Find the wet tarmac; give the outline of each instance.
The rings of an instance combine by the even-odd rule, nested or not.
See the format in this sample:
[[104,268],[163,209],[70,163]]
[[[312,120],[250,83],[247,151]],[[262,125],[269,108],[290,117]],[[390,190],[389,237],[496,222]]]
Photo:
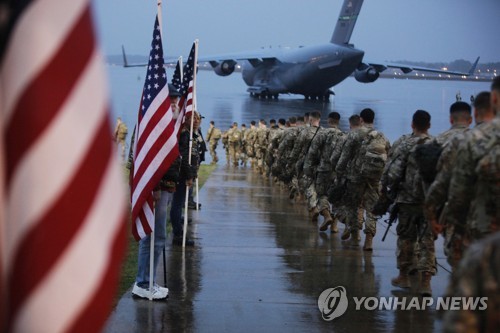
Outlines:
[[[436,310],[356,310],[352,297],[418,297],[414,290],[405,291],[391,286],[390,279],[397,274],[395,254],[396,237],[392,229],[385,242],[380,242],[386,226],[380,219],[372,253],[362,251],[363,234],[361,243],[340,240],[340,234],[319,233],[316,226],[311,223],[304,203],[290,201],[285,190],[247,168],[236,168],[219,165],[200,192],[201,211],[192,211],[193,221],[189,231],[196,242],[196,247],[184,250],[167,244],[167,283],[170,293],[169,300],[154,302],[133,298],[129,290],[120,300],[105,329],[107,333],[138,332],[435,332],[441,331],[441,321]],[[324,321],[318,306],[318,298],[323,290],[343,285],[349,299],[349,306],[343,315],[331,321]],[[437,275],[432,280],[433,297],[443,296],[450,273],[442,252],[442,242],[438,241],[436,245],[439,266]],[[160,262],[158,276],[163,276],[163,268]]]

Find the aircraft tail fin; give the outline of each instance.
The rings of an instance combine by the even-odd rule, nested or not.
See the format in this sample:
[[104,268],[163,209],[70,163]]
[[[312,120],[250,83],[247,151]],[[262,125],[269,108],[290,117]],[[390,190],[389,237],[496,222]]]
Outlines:
[[354,28],[356,21],[361,9],[364,0],[344,0],[340,14],[334,31],[330,42],[334,44],[348,44]]
[[123,66],[125,67],[129,67],[129,66],[126,55],[125,50],[123,44],[122,46],[122,50],[123,62]]
[[481,57],[477,57],[476,61],[474,63],[470,69],[468,73],[468,77],[469,76],[475,75],[474,74],[475,71],[480,58]]

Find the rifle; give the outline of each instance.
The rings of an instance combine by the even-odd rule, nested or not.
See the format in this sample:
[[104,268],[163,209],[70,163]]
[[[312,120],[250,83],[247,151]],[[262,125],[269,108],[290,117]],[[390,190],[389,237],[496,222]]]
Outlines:
[[397,220],[398,216],[399,208],[397,204],[395,203],[394,203],[390,206],[389,211],[389,219],[388,219],[384,221],[388,224],[385,232],[383,236],[382,241],[385,241],[385,239],[387,235],[389,230],[394,222]]

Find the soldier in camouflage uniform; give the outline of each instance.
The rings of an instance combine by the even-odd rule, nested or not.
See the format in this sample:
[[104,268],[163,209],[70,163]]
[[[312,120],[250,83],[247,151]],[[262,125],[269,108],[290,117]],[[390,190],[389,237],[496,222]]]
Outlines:
[[328,122],[329,128],[321,129],[311,142],[311,146],[304,161],[304,174],[314,180],[309,189],[316,193],[308,195],[317,198],[315,211],[318,211],[324,217],[324,221],[320,227],[320,231],[326,231],[331,223],[331,232],[334,233],[338,232],[337,227],[337,221],[330,215],[330,204],[328,200],[327,192],[330,185],[335,178],[335,173],[332,167],[331,158],[333,151],[337,145],[342,145],[343,141],[343,134],[338,127],[340,119],[340,113],[333,112],[328,115]]
[[250,160],[251,167],[255,169],[255,163],[256,159],[255,154],[255,144],[257,136],[256,137],[257,130],[256,126],[256,122],[252,120],[251,123],[250,129],[246,130],[244,136],[245,146],[245,150],[247,158]]
[[[444,243],[444,250],[449,264],[454,269],[461,258],[462,248],[462,239],[460,234],[454,232],[453,224],[447,224],[447,209],[444,208],[448,197],[448,193],[452,170],[456,162],[457,154],[460,143],[464,141],[468,136],[468,130],[460,131],[457,128],[457,133],[444,143],[444,147],[437,165],[437,174],[435,179],[427,191],[424,207],[424,214],[436,233],[444,231],[445,242]],[[494,116],[490,101],[490,92],[484,92],[477,95],[474,103],[476,126],[486,120],[491,120]],[[443,211],[439,217],[439,210]],[[466,121],[466,117],[462,117]]]
[[459,101],[454,103],[450,106],[450,118],[451,128],[435,137],[435,141],[444,147],[448,144],[455,135],[459,133],[462,133],[468,130],[471,123],[472,122],[471,107],[468,103]]
[[[332,206],[332,211],[336,220],[345,224],[347,217],[346,197],[342,192],[339,196],[338,194],[335,199],[330,197],[329,199]],[[332,153],[330,158],[330,162],[332,166],[332,172],[337,176],[335,170],[341,155],[345,142],[347,138],[347,134],[344,133],[342,137],[332,150]],[[349,126],[351,131],[357,130],[361,125],[361,118],[357,115],[353,115],[349,117]],[[339,188],[344,180],[336,177],[330,187],[329,191],[342,191],[346,188]],[[358,210],[358,224],[362,225],[364,220],[364,209],[360,207]],[[347,234],[350,230],[346,227],[343,232]],[[351,168],[351,163],[349,163],[347,168]]]
[[246,152],[246,141],[247,129],[245,124],[242,124],[241,127],[241,143],[239,152],[240,162],[241,160],[241,165],[246,167],[246,165],[248,158]]
[[228,134],[230,129],[231,131],[232,125],[228,130],[222,133],[221,138],[221,139],[226,156],[226,162],[229,166],[230,164],[230,159],[229,142],[229,138]]
[[496,113],[496,117],[492,121],[481,124],[469,132],[465,141],[461,143],[457,155],[456,164],[453,170],[450,185],[448,200],[448,211],[449,221],[455,229],[455,233],[464,234],[463,248],[467,248],[469,242],[476,241],[491,233],[499,230],[500,208],[500,76],[493,81],[491,95],[491,103]]
[[[466,251],[453,276],[449,296],[472,298],[480,298],[487,297],[487,308],[474,310],[463,307],[458,310],[444,312],[444,332],[449,333],[492,332],[500,332],[500,233],[497,232],[473,245]],[[479,306],[485,306],[480,301]]]
[[[413,134],[399,141],[397,148],[393,153],[393,158],[387,164],[385,172],[386,185],[395,193],[396,197],[395,201],[399,209],[397,231],[398,238],[397,243],[397,264],[399,271],[399,276],[391,280],[392,285],[403,288],[410,288],[409,272],[415,270],[421,273],[421,282],[419,290],[419,294],[430,296],[432,293],[430,283],[431,278],[436,272],[436,265],[434,239],[431,229],[427,225],[423,213],[424,192],[423,183],[417,165],[414,152],[417,146],[428,142],[432,139],[427,132],[430,126],[430,115],[425,111],[419,110],[414,113],[412,124]],[[419,248],[418,256],[415,250],[417,243]]]
[[319,126],[321,114],[316,111],[310,113],[310,126],[303,129],[298,136],[292,151],[289,157],[288,168],[292,168],[292,163],[295,170],[295,175],[297,176],[299,188],[299,192],[306,194],[309,210],[312,214],[312,219],[313,223],[317,223],[320,211],[318,211],[317,204],[317,198],[313,188],[309,188],[312,184],[313,180],[312,178],[304,174],[303,169],[305,157],[310,149],[312,142],[322,129]]
[[280,141],[277,149],[276,162],[276,169],[278,174],[279,179],[289,186],[291,179],[291,174],[287,172],[286,165],[287,167],[288,157],[290,153],[293,148],[294,143],[298,129],[296,128],[297,124],[297,118],[293,116],[289,118],[290,126],[284,130],[282,137]]
[[268,152],[266,160],[268,167],[268,171],[274,176],[272,177],[277,177],[277,170],[276,166],[278,150],[279,144],[283,136],[286,122],[286,120],[282,118],[278,120],[278,127],[274,131],[270,131],[269,136],[269,141]]
[[[345,231],[341,237],[342,240],[346,240],[352,237],[355,241],[360,240],[359,231],[362,227],[358,214],[361,206],[366,212],[365,227],[364,232],[366,236],[365,239],[364,250],[368,251],[372,251],[372,240],[376,232],[377,217],[372,213],[372,209],[379,197],[379,184],[387,154],[390,148],[390,143],[381,132],[375,130],[373,124],[375,113],[368,108],[361,111],[360,115],[362,124],[360,128],[349,133],[342,149],[342,153],[336,167],[337,177],[347,179],[347,190],[348,200],[346,201],[347,209],[346,227]],[[372,137],[381,143],[379,150],[382,161],[379,170],[379,174],[369,178],[361,171],[365,163],[365,159]]]
[[234,122],[231,129],[230,130],[229,129],[227,134],[228,138],[229,152],[230,160],[232,160],[233,164],[233,166],[237,167],[238,166],[239,156],[241,137],[241,132],[238,128],[238,123]]
[[126,141],[126,137],[128,133],[128,129],[126,125],[122,120],[121,117],[118,117],[114,133],[114,140],[121,148],[121,152],[122,160],[126,159],[125,158]]
[[206,137],[207,137],[206,141],[208,142],[209,146],[209,150],[212,160],[211,164],[214,164],[218,162],[218,159],[216,151],[219,139],[221,138],[221,133],[220,129],[216,128],[215,125],[214,121],[210,121],[209,129],[208,129]]
[[267,144],[263,161],[264,161],[264,167],[266,176],[270,176],[270,170],[272,163],[274,159],[273,152],[271,149],[271,142],[275,135],[279,127],[276,125],[276,121],[275,119],[271,119],[270,121],[270,125],[267,131]]
[[266,170],[265,157],[267,152],[268,142],[268,137],[269,129],[267,128],[267,124],[265,120],[261,119],[259,123],[259,127],[256,133],[256,141],[254,147],[257,160],[257,171],[263,175],[265,174]]

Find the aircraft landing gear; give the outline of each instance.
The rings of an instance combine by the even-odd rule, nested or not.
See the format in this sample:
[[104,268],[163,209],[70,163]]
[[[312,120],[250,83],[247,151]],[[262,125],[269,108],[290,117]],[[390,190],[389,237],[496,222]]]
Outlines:
[[332,94],[328,91],[327,93],[321,94],[315,95],[317,94],[311,95],[304,95],[304,98],[307,102],[308,100],[313,101],[318,101],[329,102],[330,94]]

